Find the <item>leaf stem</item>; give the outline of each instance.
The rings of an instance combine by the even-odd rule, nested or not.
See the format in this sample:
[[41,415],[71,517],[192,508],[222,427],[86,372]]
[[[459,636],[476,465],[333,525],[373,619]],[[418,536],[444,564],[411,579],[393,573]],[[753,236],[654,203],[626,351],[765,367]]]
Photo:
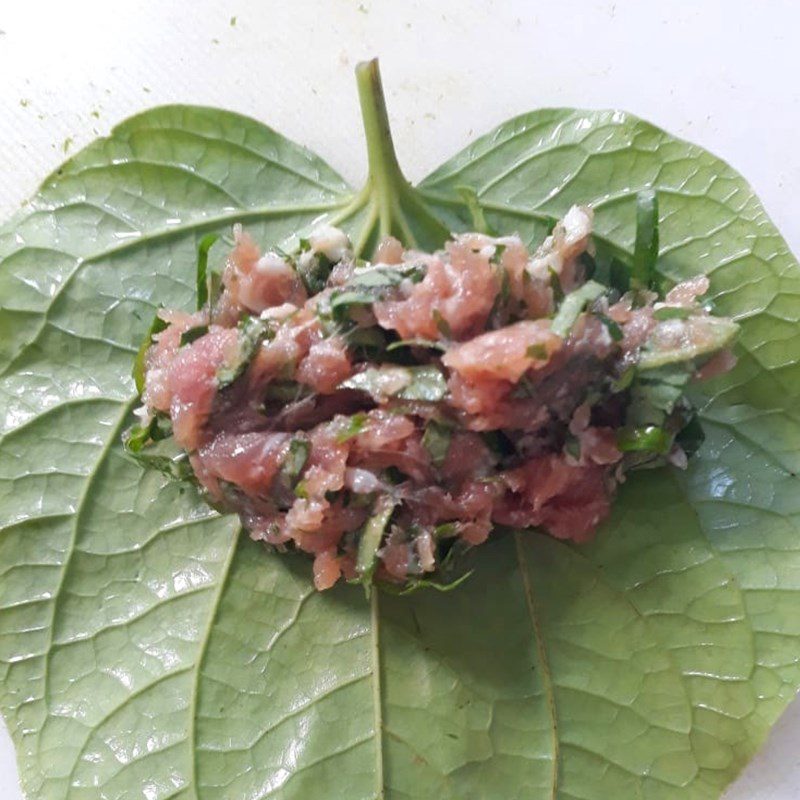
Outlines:
[[391,208],[392,198],[395,194],[403,193],[411,188],[401,171],[397,158],[391,133],[383,88],[377,58],[358,64],[355,71],[361,109],[367,145],[369,171],[368,182],[372,187],[379,202],[381,221],[381,234],[390,232],[383,227],[391,224]]
[[405,178],[399,165],[391,133],[383,88],[377,58],[358,64],[355,71],[367,147],[369,173],[365,186],[338,216],[339,220],[351,217],[366,206],[370,206],[365,226],[357,240],[364,251],[375,246],[381,238],[392,235],[396,236],[408,247],[439,248],[449,236],[449,230],[432,211],[424,200]]

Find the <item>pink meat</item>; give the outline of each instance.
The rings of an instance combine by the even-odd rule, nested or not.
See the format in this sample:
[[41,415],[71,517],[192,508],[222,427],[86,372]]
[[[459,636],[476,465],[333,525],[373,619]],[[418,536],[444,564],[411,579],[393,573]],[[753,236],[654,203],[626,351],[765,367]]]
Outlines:
[[168,369],[167,380],[167,390],[170,396],[170,413],[175,441],[181,447],[189,451],[197,449],[204,441],[203,429],[208,419],[217,390],[216,372],[222,367],[233,362],[239,353],[238,332],[234,329],[214,327],[207,334],[179,350]]
[[560,454],[549,454],[529,461],[521,467],[505,473],[504,478],[509,490],[495,508],[493,518],[498,523],[518,527],[542,526],[554,537],[580,542],[590,539],[598,524],[609,514],[610,500],[605,481],[606,469],[596,464],[569,465]]
[[500,262],[508,277],[511,297],[521,305],[525,316],[536,318],[548,316],[553,311],[553,293],[549,282],[533,277],[529,271],[529,253],[520,240],[515,237],[509,240],[501,257]]
[[314,581],[315,587],[319,590],[327,589],[333,586],[340,577],[342,572],[339,560],[336,555],[337,551],[335,547],[331,547],[319,552],[314,559],[313,569]]
[[160,310],[159,317],[169,324],[167,328],[154,336],[155,344],[148,349],[145,360],[145,386],[142,397],[144,404],[152,409],[166,413],[169,411],[171,399],[167,378],[169,367],[179,350],[181,335],[191,328],[207,324],[207,315],[203,310],[190,314],[178,311]]
[[450,348],[442,358],[444,364],[457,372],[467,381],[477,383],[482,380],[517,382],[528,369],[537,369],[547,364],[552,354],[562,347],[563,340],[551,331],[549,320],[527,320],[477,336],[469,341]]
[[220,433],[211,441],[201,447],[198,452],[205,473],[239,486],[247,492],[256,495],[267,492],[288,451],[288,446],[292,436],[287,433],[263,433],[254,432],[239,434]]
[[236,244],[223,273],[225,291],[219,305],[226,310],[226,316],[234,320],[243,311],[257,314],[269,308],[288,302],[301,306],[307,298],[303,284],[294,268],[286,261],[275,253],[268,253],[262,257],[258,247],[247,233],[237,230],[235,234]]
[[323,339],[311,345],[308,355],[300,362],[295,377],[299,381],[310,386],[314,391],[325,394],[333,393],[339,384],[352,375],[352,364],[346,347],[340,337],[334,337],[327,339]]
[[[379,500],[389,492],[394,510],[378,553],[375,574],[379,580],[404,581],[436,570],[440,536],[455,536],[471,546],[485,541],[496,524],[540,528],[561,539],[585,542],[608,514],[613,493],[628,464],[617,446],[617,427],[625,421],[626,394],[607,391],[609,380],[637,360],[639,348],[704,343],[713,351],[712,326],[696,299],[709,290],[704,275],[682,282],[668,293],[665,304],[689,308],[688,319],[655,320],[656,293],[630,293],[609,307],[607,299],[579,316],[563,339],[552,332],[553,280],[568,292],[584,280],[581,254],[591,246],[592,210],[574,206],[532,256],[517,236],[495,238],[479,233],[461,234],[435,255],[408,251],[394,238],[383,239],[375,253],[376,264],[425,267],[424,279],[368,289],[383,299],[350,308],[348,320],[333,319],[326,299],[355,279],[363,267],[352,260],[345,235],[332,229],[311,236],[312,252],[300,257],[305,268],[319,252],[336,261],[324,290],[310,299],[291,260],[270,252],[262,256],[254,241],[240,230],[225,269],[223,294],[210,313],[161,312],[168,325],[146,354],[145,413],[169,412],[176,443],[188,451],[194,474],[220,508],[234,509],[253,537],[284,549],[296,548],[314,556],[314,583],[319,590],[357,576],[359,535]],[[338,388],[344,380],[366,367],[410,363],[430,365],[446,374],[446,396],[407,400],[399,394],[406,382],[376,395]],[[269,330],[250,358],[243,377],[219,392],[219,370],[243,362],[240,319],[258,315]],[[417,342],[414,348],[388,349],[374,365],[362,348],[347,346],[357,327],[380,326],[372,332],[389,342],[396,338],[437,340],[442,350]],[[299,430],[310,446],[301,472],[274,484]],[[434,423],[451,428],[443,460],[434,459],[426,446]],[[700,380],[730,369],[735,359],[727,350],[712,357],[694,376]],[[209,333],[181,348],[182,333],[210,321]],[[275,381],[291,400],[282,406],[268,389]],[[622,328],[622,341],[600,316],[603,311]],[[668,458],[685,467],[686,455],[676,446]]]
[[404,250],[403,245],[395,238],[390,236],[383,239],[379,244],[374,254],[373,259],[374,263],[380,263],[394,265],[402,263]]
[[414,480],[425,482],[433,479],[433,472],[428,452],[421,443],[422,433],[411,419],[402,415],[394,414],[381,410],[374,410],[367,415],[366,429],[355,438],[352,456],[352,461],[373,471],[379,471],[394,467],[400,470]]
[[437,339],[442,336],[440,316],[454,338],[459,339],[476,332],[484,326],[494,303],[498,287],[488,256],[473,252],[468,246],[456,242],[449,245],[450,263],[435,257],[430,258],[425,279],[412,287],[406,299],[374,303],[374,312],[379,324],[384,328],[396,330],[402,338],[418,338]]

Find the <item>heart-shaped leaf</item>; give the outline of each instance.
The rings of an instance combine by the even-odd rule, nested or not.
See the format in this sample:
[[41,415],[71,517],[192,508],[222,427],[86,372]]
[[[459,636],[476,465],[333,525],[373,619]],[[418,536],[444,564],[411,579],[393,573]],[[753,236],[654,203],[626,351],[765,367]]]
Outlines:
[[[624,113],[543,109],[512,120],[483,137],[412,189],[397,167],[374,64],[358,73],[370,154],[370,180],[356,193],[323,161],[253,120],[214,109],[166,106],[132,118],[63,165],[0,234],[0,566],[0,702],[17,747],[25,792],[38,800],[329,798],[668,800],[716,798],[753,753],[800,683],[800,486],[798,267],[743,178],[711,155]],[[706,272],[717,308],[742,322],[739,367],[700,396],[708,439],[686,474],[668,470],[636,475],[622,490],[613,517],[592,546],[572,547],[530,531],[502,536],[476,553],[476,575],[454,592],[395,597],[343,587],[320,595],[312,589],[307,561],[269,555],[185,488],[128,461],[118,445],[136,394],[129,368],[156,306],[193,306],[195,248],[208,233],[225,234],[239,220],[262,242],[281,242],[323,215],[346,228],[363,251],[387,231],[430,248],[450,229],[473,227],[476,212],[489,227],[536,242],[573,202],[595,206],[598,247],[630,261],[638,190],[653,185],[660,209],[660,267],[669,280]]]

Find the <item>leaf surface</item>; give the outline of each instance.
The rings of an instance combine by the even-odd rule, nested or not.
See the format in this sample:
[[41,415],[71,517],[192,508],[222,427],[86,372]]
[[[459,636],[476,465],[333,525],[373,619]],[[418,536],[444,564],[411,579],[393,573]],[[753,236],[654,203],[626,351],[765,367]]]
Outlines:
[[[134,391],[129,366],[157,305],[193,307],[195,250],[202,238],[241,220],[260,242],[281,242],[325,213],[366,244],[375,237],[370,205],[321,160],[253,120],[209,108],[165,107],[134,117],[63,165],[19,216],[0,231],[0,540],[0,703],[16,744],[25,792],[38,800],[373,798],[465,800],[526,798],[688,800],[714,799],[745,764],[800,684],[800,544],[798,540],[800,436],[800,338],[797,325],[800,270],[744,180],[712,155],[622,113],[541,110],[510,121],[478,141],[422,182],[420,195],[405,195],[404,214],[424,205],[418,232],[470,227],[478,206],[491,229],[537,242],[573,202],[594,204],[600,245],[629,260],[633,251],[636,193],[650,184],[658,190],[661,266],[667,281],[705,271],[718,309],[742,323],[739,367],[699,397],[708,438],[687,472],[638,473],[623,488],[613,515],[593,545],[575,548],[534,533],[505,534],[474,553],[476,573],[457,591],[393,597],[375,591],[368,605],[357,586],[314,593],[305,559],[270,556],[186,488],[140,468],[122,454],[119,435],[130,422]],[[379,216],[381,229],[392,229],[393,216]]]

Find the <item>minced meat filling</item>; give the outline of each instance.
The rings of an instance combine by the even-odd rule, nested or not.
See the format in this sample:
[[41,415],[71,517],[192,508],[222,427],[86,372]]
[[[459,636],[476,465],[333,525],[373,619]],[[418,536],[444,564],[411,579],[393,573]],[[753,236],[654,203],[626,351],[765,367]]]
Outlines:
[[216,296],[198,312],[161,311],[140,361],[143,425],[129,433],[129,449],[142,456],[154,442],[169,436],[188,456],[192,475],[217,507],[238,513],[251,536],[280,549],[296,548],[314,556],[314,582],[322,590],[340,579],[418,584],[446,581],[456,554],[487,539],[494,526],[535,527],[563,540],[586,541],[609,512],[614,490],[629,469],[671,463],[683,467],[700,431],[684,392],[687,382],[731,368],[735,323],[713,315],[700,303],[709,283],[703,276],[676,285],[663,297],[653,290],[604,283],[591,252],[592,210],[575,206],[532,255],[517,236],[495,238],[476,233],[458,234],[437,253],[408,252],[393,238],[381,243],[371,264],[353,258],[346,235],[333,228],[319,229],[294,253],[262,252],[240,228]]

